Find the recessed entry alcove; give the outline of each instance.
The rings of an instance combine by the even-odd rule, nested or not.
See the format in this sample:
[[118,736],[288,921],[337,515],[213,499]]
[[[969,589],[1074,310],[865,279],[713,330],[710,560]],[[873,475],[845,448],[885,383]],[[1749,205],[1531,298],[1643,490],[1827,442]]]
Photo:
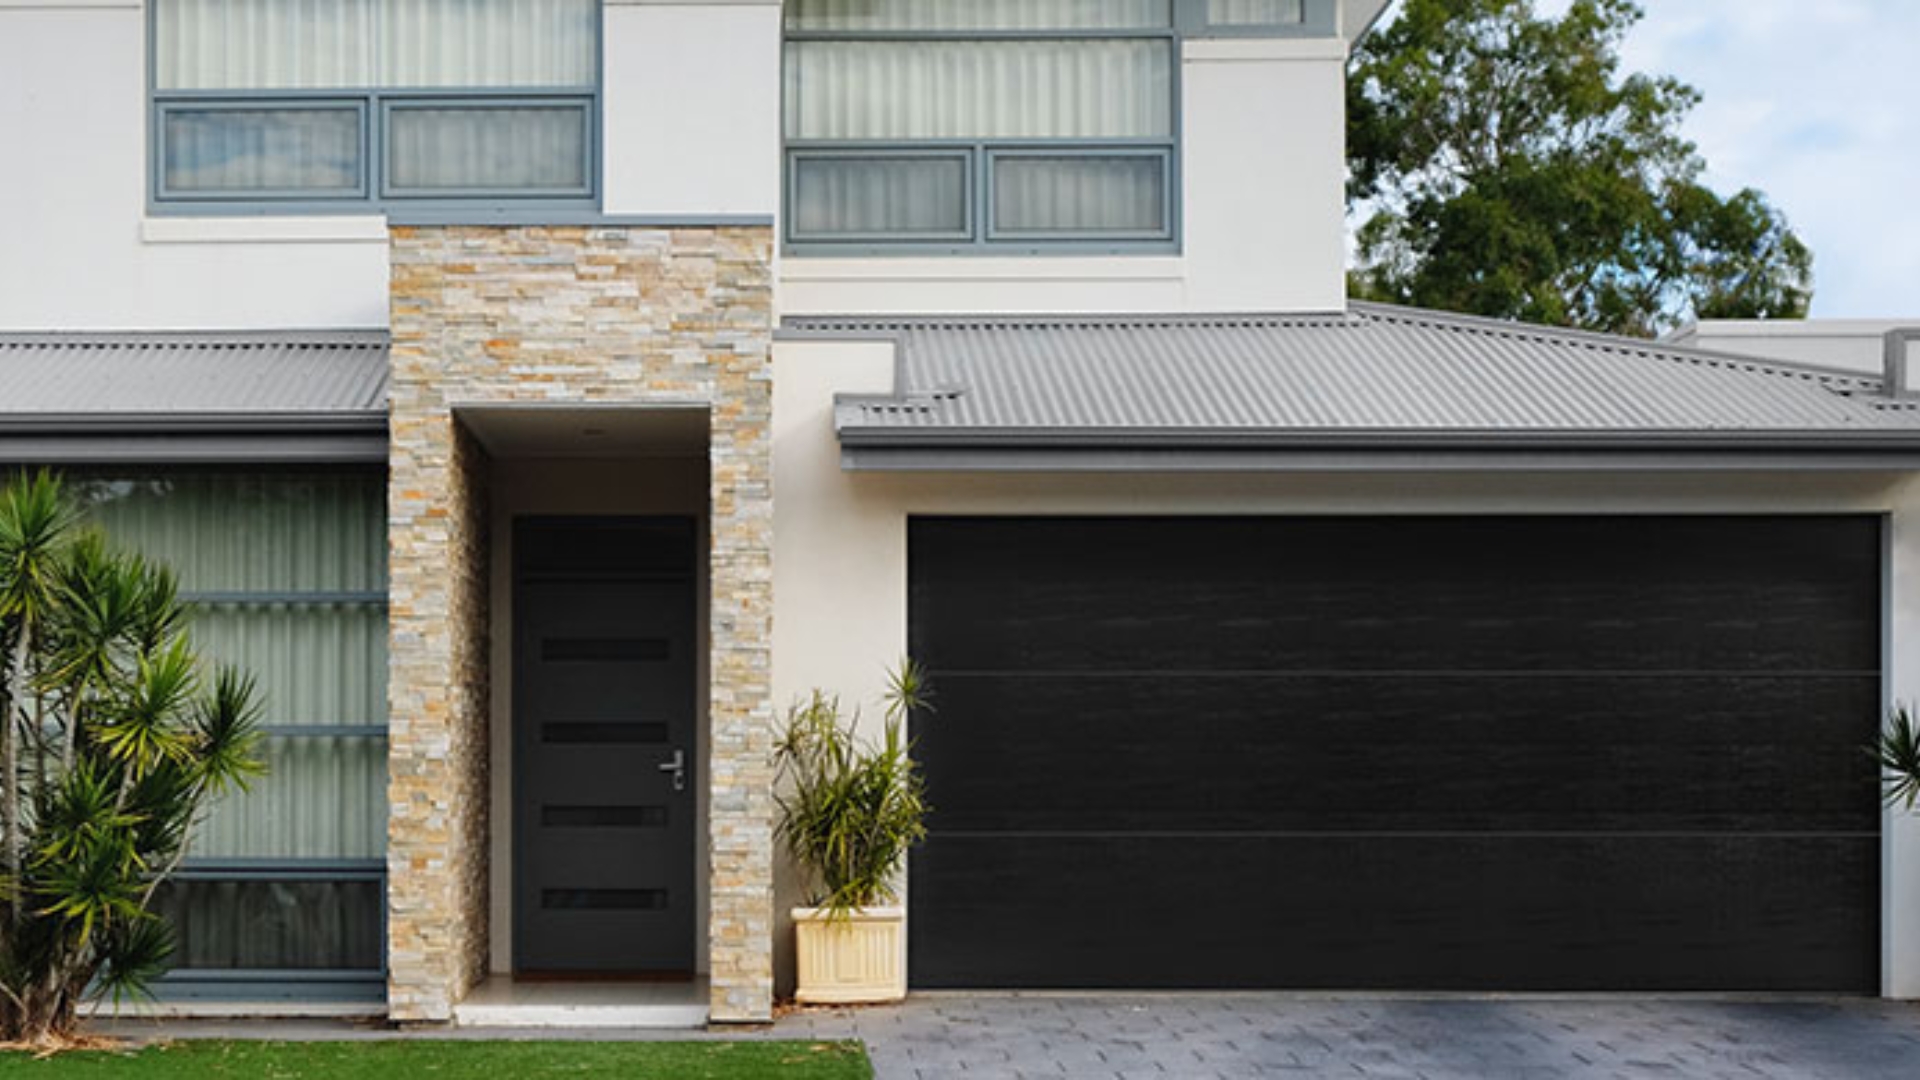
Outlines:
[[674,1025],[705,1022],[707,1006],[708,839],[708,409],[704,406],[550,406],[517,404],[454,410],[486,455],[490,696],[488,977],[454,1010],[460,1023]]

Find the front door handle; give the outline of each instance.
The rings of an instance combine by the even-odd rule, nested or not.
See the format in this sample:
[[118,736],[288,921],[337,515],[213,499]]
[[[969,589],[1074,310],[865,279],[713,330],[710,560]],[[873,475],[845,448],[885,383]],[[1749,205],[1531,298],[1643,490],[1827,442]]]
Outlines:
[[659,771],[672,774],[672,789],[676,792],[683,792],[686,788],[686,762],[684,749],[676,749],[671,760],[657,766]]

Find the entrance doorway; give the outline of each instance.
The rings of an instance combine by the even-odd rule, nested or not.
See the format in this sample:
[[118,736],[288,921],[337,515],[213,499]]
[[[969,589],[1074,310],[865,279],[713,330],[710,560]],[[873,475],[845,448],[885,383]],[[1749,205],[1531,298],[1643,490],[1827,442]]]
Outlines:
[[519,977],[691,977],[696,967],[696,830],[698,738],[697,527],[689,517],[521,517],[513,523],[513,969]]

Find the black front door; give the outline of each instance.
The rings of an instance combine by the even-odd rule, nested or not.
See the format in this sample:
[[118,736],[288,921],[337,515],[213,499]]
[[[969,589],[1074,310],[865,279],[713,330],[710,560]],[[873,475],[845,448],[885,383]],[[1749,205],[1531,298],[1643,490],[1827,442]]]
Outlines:
[[514,966],[522,975],[596,973],[609,976],[692,973],[695,931],[694,836],[696,733],[696,533],[690,518],[524,519],[516,521],[514,620]]

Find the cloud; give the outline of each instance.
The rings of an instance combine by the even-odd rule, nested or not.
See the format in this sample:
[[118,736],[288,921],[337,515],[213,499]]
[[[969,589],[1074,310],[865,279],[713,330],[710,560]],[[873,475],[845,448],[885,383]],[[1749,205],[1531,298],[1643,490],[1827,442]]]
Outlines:
[[1920,90],[1910,60],[1920,40],[1920,4],[1902,0],[1643,0],[1648,14],[1622,50],[1629,68],[1678,76],[1705,95],[1684,129],[1709,162],[1708,179],[1719,191],[1758,187],[1782,210],[1816,254],[1816,317],[1920,317],[1920,116]]

